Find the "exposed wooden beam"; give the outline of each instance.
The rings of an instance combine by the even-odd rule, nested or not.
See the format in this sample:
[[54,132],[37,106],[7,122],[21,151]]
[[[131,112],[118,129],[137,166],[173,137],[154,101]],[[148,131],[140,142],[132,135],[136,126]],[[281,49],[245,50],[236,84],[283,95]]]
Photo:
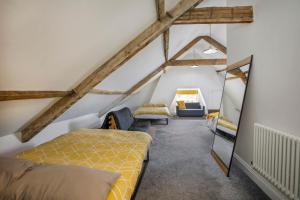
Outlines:
[[158,19],[159,20],[161,21],[165,15],[166,14],[165,11],[165,4],[164,0],[155,0],[156,2],[157,13]]
[[203,39],[204,40],[225,54],[227,54],[227,48],[219,42],[212,38],[213,37],[207,36],[199,36],[196,38],[186,46],[178,52],[177,53],[171,60],[173,59],[174,60],[178,59],[181,55],[189,49],[191,48],[197,43],[201,40]]
[[[167,29],[167,30],[163,32],[163,45],[165,61],[169,60],[168,59],[169,42],[169,29]],[[158,20],[160,20],[166,15],[165,8],[165,1],[163,0],[156,0],[157,14]]]
[[203,36],[203,39],[216,48],[220,51],[225,54],[227,54],[227,48],[219,42],[212,38],[213,37],[207,36]]
[[92,94],[108,95],[122,95],[126,93],[125,91],[108,90],[107,90],[93,89],[88,92]]
[[149,81],[155,76],[161,72],[166,66],[166,63],[163,63],[163,64],[149,74],[137,83],[130,88],[126,93],[127,97],[128,96],[132,94],[138,89],[148,82]]
[[168,66],[190,66],[207,65],[226,65],[227,61],[227,59],[197,59],[193,60],[171,60],[168,62],[167,63]]
[[[72,91],[0,91],[0,101],[20,100],[31,99],[37,99],[50,98],[63,97],[72,93]],[[105,90],[93,89],[88,92],[94,94],[109,95],[118,95],[125,94],[125,91],[115,91]]]
[[246,84],[247,80],[247,76],[242,72],[240,73],[236,73],[239,75],[235,76],[226,78],[225,80],[230,80],[241,79],[244,84]]
[[0,91],[0,101],[18,100],[27,99],[36,99],[49,98],[62,97],[71,93],[71,91]]
[[197,37],[185,46],[173,56],[170,60],[175,60],[177,59],[182,55],[188,50],[191,48],[202,39],[204,38],[202,36],[198,36],[200,37]]
[[250,64],[252,59],[252,56],[250,56],[242,60],[228,66],[224,69],[220,70],[219,70],[216,72],[228,71],[239,68],[246,65]]
[[176,20],[175,20],[174,24],[216,24],[243,23],[249,23],[253,22],[253,7],[251,6],[239,6],[235,7],[216,7],[196,8],[192,9],[186,13]]
[[234,76],[233,77],[229,77],[224,80],[231,80],[240,79],[242,77]]
[[160,21],[158,20],[151,25],[129,43],[112,57],[99,67],[86,78],[80,82],[78,86],[74,88],[72,93],[65,96],[59,100],[34,120],[30,122],[27,126],[20,130],[21,132],[21,139],[23,143],[29,140],[39,132],[63,113],[71,106],[79,100],[93,88],[102,81],[114,71],[127,61],[172,25],[175,20],[182,15],[197,3],[201,2],[203,0],[182,0],[171,10],[170,10],[169,14],[164,16]]
[[169,33],[170,35],[169,30],[168,28],[163,34],[163,43],[164,53],[165,61],[168,61],[168,57],[169,45]]

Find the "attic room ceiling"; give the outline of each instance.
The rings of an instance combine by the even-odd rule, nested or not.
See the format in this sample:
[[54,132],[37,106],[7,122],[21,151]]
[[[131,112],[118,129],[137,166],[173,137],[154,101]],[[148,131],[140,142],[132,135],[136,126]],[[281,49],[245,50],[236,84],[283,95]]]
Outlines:
[[[68,1],[62,0],[58,8],[52,1],[41,2],[36,0],[29,3],[19,0],[14,3],[0,2],[0,14],[4,20],[0,32],[2,36],[0,40],[1,47],[0,56],[1,71],[0,90],[53,90],[68,91],[91,72],[109,58],[136,35],[157,19],[155,1],[141,1],[135,0],[125,1],[111,0],[75,2],[70,6]],[[97,89],[126,91],[165,61],[161,36],[154,40],[136,55],[96,86]],[[54,103],[57,99],[31,100],[5,102],[0,102],[0,135],[5,135],[17,132],[22,125]],[[173,56],[178,50],[199,35],[209,35],[209,25],[177,25],[170,28],[169,57]],[[80,116],[89,112],[99,112],[101,108],[107,106],[119,97],[118,95],[108,96],[90,94],[83,99],[79,101],[58,119],[56,121],[68,119]],[[212,25],[212,36],[226,46],[226,24]],[[220,6],[225,6],[227,1],[206,0],[197,7]],[[170,10],[180,0],[166,0],[166,10]],[[204,48],[200,45],[198,49]]]

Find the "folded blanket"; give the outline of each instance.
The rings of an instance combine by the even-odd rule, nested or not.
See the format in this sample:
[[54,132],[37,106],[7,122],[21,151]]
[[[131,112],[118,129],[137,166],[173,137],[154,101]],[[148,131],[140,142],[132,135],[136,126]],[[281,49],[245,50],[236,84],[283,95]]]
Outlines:
[[170,116],[170,113],[167,107],[139,107],[134,113],[135,116],[140,115],[161,115]]
[[167,107],[167,105],[163,103],[147,103],[142,106],[144,107]]

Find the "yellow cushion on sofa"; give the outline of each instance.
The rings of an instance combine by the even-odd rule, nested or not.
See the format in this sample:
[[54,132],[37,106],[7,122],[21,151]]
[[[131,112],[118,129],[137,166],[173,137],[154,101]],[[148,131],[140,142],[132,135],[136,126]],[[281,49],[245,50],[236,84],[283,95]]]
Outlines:
[[179,109],[186,109],[186,106],[184,101],[177,101],[177,106],[178,104]]

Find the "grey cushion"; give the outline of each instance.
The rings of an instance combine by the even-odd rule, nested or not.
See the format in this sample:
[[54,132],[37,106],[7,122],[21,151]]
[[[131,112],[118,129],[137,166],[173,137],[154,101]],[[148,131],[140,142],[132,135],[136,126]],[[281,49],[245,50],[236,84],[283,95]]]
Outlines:
[[128,129],[131,131],[135,131],[148,132],[149,129],[151,125],[150,121],[135,121],[135,123],[133,123],[133,125]]
[[112,115],[113,115],[118,129],[125,130],[129,130],[130,126],[131,127],[134,122],[134,118],[129,108],[125,107],[121,109],[116,111],[109,112],[106,117],[101,128],[104,129],[108,129],[109,127],[108,120],[109,122],[109,116]]
[[201,109],[201,107],[200,103],[185,103],[186,107],[186,109]]
[[125,107],[117,111],[114,111],[112,112],[116,121],[116,122],[118,129],[125,130],[129,130],[129,129],[132,125],[134,122],[134,118],[129,108]]

